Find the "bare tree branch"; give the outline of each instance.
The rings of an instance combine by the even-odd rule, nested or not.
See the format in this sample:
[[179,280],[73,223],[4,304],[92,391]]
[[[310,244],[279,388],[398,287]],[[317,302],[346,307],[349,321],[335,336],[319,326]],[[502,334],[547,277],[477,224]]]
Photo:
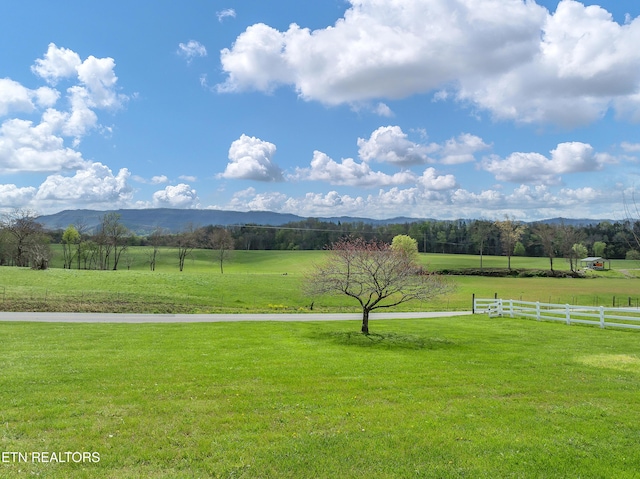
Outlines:
[[415,260],[415,256],[407,254],[400,249],[391,248],[389,244],[373,241],[366,241],[360,238],[345,238],[331,245],[327,259],[324,263],[315,265],[312,272],[308,276],[306,286],[309,293],[313,295],[330,294],[344,294],[357,300],[362,308],[363,314],[362,333],[369,334],[368,321],[370,311],[380,308],[390,308],[409,301],[418,300],[424,301],[453,290],[451,284],[438,275],[426,274]]

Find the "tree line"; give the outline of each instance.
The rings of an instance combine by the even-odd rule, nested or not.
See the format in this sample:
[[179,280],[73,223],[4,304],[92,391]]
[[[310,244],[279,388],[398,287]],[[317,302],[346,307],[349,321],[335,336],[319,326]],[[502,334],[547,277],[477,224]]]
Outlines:
[[62,244],[64,268],[116,270],[128,261],[125,251],[132,246],[147,246],[149,269],[154,270],[160,247],[175,247],[177,264],[180,270],[184,269],[185,260],[195,248],[213,249],[221,271],[231,250],[322,250],[346,237],[390,243],[397,235],[407,235],[416,241],[420,253],[503,255],[508,257],[509,265],[512,256],[549,257],[551,271],[556,258],[567,258],[573,270],[579,259],[588,256],[601,256],[608,259],[640,259],[640,221],[603,222],[587,225],[572,225],[561,223],[524,223],[508,217],[501,221],[477,220],[435,221],[388,224],[374,224],[362,222],[334,223],[312,218],[276,227],[252,224],[226,227],[210,225],[202,227],[189,226],[178,232],[171,232],[158,228],[148,235],[138,237],[122,224],[120,215],[114,212],[105,213],[98,226],[91,229],[82,224],[73,224],[64,229],[56,231],[45,231],[34,213],[28,210],[15,210],[4,215],[0,224],[0,265],[10,265],[42,269],[47,267],[51,257],[50,243]]

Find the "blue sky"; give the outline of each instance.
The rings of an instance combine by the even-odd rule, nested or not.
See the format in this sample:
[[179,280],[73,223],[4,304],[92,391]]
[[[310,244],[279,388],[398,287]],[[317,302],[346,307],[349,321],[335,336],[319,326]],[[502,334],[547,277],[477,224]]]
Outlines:
[[638,188],[640,168],[640,2],[628,0],[593,1],[455,0],[325,0],[313,3],[296,0],[189,1],[147,0],[102,2],[21,0],[4,9],[0,25],[0,211],[26,207],[43,215],[67,209],[153,208],[158,207],[266,210],[318,217],[336,216],[499,219],[509,215],[527,221],[552,217],[625,219],[625,206]]

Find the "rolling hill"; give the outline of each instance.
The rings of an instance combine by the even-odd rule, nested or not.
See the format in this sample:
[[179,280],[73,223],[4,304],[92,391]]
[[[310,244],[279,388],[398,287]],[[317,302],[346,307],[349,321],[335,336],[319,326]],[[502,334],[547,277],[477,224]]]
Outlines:
[[[121,215],[121,222],[129,229],[139,235],[147,234],[159,227],[175,232],[182,230],[189,225],[196,227],[211,225],[221,226],[255,224],[269,226],[278,226],[293,222],[303,221],[308,218],[292,214],[287,214],[264,211],[252,211],[246,212],[206,209],[195,210],[162,208],[158,209],[123,209],[107,211],[91,210],[66,210],[50,215],[45,215],[38,217],[38,221],[48,230],[53,231],[66,228],[70,224],[85,226],[87,230],[94,230],[100,223],[102,218],[106,213],[115,212]],[[386,224],[420,222],[426,221],[422,219],[402,217],[380,220],[366,218],[344,217],[319,218],[319,220],[337,223],[351,223],[360,222],[370,224]]]

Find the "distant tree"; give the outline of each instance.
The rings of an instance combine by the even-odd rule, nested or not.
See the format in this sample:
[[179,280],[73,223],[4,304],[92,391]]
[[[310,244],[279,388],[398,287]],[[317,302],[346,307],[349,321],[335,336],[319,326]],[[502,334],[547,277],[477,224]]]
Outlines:
[[80,255],[84,265],[84,269],[102,269],[102,259],[100,255],[100,247],[97,242],[92,240],[90,240],[81,242]]
[[564,258],[569,262],[571,271],[575,273],[577,266],[576,260],[579,256],[573,246],[580,242],[582,236],[580,230],[573,226],[562,223],[559,228],[558,233],[560,251],[561,251]]
[[63,256],[63,268],[67,269],[71,269],[71,267],[74,257],[78,252],[77,246],[80,242],[81,238],[80,234],[77,230],[73,225],[69,225],[65,230],[62,236]]
[[158,227],[149,235],[148,240],[151,247],[148,252],[148,256],[149,266],[151,271],[155,271],[157,259],[159,252],[160,247],[163,241],[164,236],[166,236],[166,231],[163,230],[163,228]]
[[322,263],[314,266],[307,279],[306,288],[311,295],[324,294],[344,294],[358,301],[362,309],[362,334],[369,334],[369,316],[371,311],[380,308],[389,308],[413,300],[427,300],[451,290],[450,284],[439,276],[434,274],[420,274],[421,269],[413,257],[392,248],[389,244],[349,237],[341,239],[330,246],[326,260]]
[[471,228],[472,234],[471,232],[473,242],[477,245],[480,256],[480,269],[483,270],[483,255],[489,237],[492,231],[495,227],[493,223],[489,221],[483,220],[478,220],[473,223]]
[[224,261],[229,259],[234,248],[234,242],[233,238],[228,230],[224,228],[215,228],[207,234],[206,245],[214,250],[214,256],[219,265],[221,274],[224,273],[223,267]]
[[[101,224],[101,231],[109,251],[113,251],[113,270],[117,270],[118,263],[121,255],[128,247],[128,239],[130,235],[129,231],[121,222],[121,215],[111,211],[103,216]],[[105,267],[105,270],[108,266],[108,262]]]
[[445,251],[445,247],[448,242],[448,240],[447,235],[445,231],[438,231],[436,237],[436,242],[441,245],[442,245],[442,252],[444,255]]
[[596,241],[593,245],[594,256],[599,257],[604,257],[607,245],[605,242],[600,241]]
[[525,256],[526,254],[526,250],[522,242],[518,241],[517,241],[514,247],[514,248],[513,252],[514,256]]
[[177,248],[179,263],[179,271],[183,272],[186,257],[190,255],[193,250],[197,245],[197,236],[192,225],[187,225],[183,231],[174,236],[173,246]]
[[511,257],[513,254],[515,246],[524,232],[525,228],[524,226],[508,216],[506,216],[504,221],[498,221],[495,223],[500,232],[500,237],[504,252],[505,252],[508,258],[508,269],[511,270]]
[[640,251],[636,250],[630,250],[626,252],[625,259],[629,260],[633,260],[635,261],[640,260]]
[[39,237],[30,238],[27,248],[27,253],[31,269],[40,270],[48,269],[49,264],[52,254],[48,239],[45,235],[39,235]]
[[544,223],[538,223],[533,226],[533,232],[542,246],[543,252],[549,259],[550,263],[550,270],[553,274],[553,261],[556,256],[556,252],[558,233],[558,229],[555,225]]
[[580,243],[577,243],[572,246],[572,252],[573,257],[575,260],[576,267],[577,267],[579,260],[582,259],[586,258],[588,256],[588,252],[587,247]]
[[391,245],[391,249],[396,252],[404,254],[412,260],[416,260],[418,257],[418,248],[417,241],[413,238],[407,235],[401,234],[393,237]]
[[636,193],[634,189],[630,196],[630,200],[625,194],[623,197],[624,208],[627,220],[626,223],[627,229],[633,238],[633,249],[640,249],[640,206],[636,198]]
[[[84,244],[87,235],[89,231],[89,227],[82,219],[78,219],[72,226],[75,228],[79,235],[79,240],[76,244],[76,251],[77,269],[81,269],[81,257],[83,252],[86,248]],[[86,263],[85,268],[86,270]]]
[[15,209],[12,212],[5,214],[2,220],[2,229],[7,233],[6,236],[10,243],[8,246],[12,252],[12,257],[15,265],[22,267],[29,266],[29,248],[33,249],[38,242],[45,240],[44,230],[42,225],[36,221],[37,215],[32,211],[28,209]]
[[125,252],[124,257],[124,261],[127,267],[127,270],[130,270],[133,265],[135,261],[134,256]]

